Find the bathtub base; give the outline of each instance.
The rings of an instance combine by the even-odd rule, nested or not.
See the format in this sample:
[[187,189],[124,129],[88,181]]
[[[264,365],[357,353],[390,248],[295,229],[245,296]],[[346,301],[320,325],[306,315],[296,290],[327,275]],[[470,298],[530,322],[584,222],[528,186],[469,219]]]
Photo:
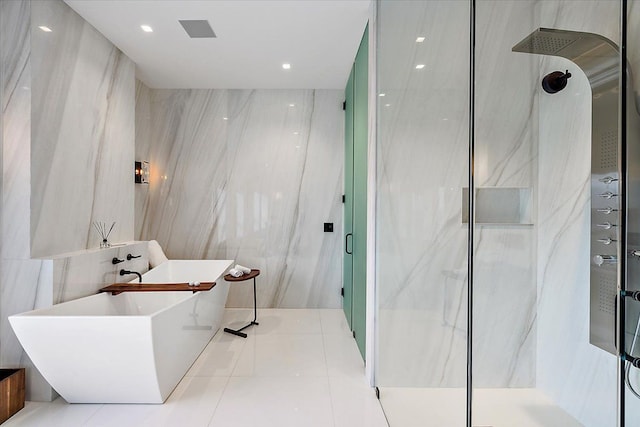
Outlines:
[[57,305],[47,309],[38,310],[9,317],[10,322],[21,344],[37,368],[53,388],[69,403],[123,403],[160,404],[164,402],[220,327],[229,288],[228,282],[221,281],[209,292],[127,292],[114,296],[103,293]]

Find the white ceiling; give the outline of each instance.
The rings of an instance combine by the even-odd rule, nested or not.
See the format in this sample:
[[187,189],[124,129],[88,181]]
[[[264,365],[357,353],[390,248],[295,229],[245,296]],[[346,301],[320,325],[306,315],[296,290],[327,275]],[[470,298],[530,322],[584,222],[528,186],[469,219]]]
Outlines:
[[[344,89],[361,38],[368,18],[370,0],[182,0],[65,0],[65,2],[119,48],[137,64],[137,77],[152,88],[231,88]],[[218,38],[210,39],[190,39],[177,20],[201,20],[208,20]],[[145,33],[139,27],[144,24],[151,26],[154,33]],[[286,61],[292,65],[287,72],[281,68]]]

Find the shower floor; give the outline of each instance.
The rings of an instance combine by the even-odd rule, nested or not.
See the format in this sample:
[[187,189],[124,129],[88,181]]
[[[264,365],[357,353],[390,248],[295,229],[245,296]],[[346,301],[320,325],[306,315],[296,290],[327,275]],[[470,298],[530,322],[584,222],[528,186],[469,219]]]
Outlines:
[[[555,404],[541,392],[535,389],[474,389],[473,425],[480,427],[544,427],[554,426],[578,427],[583,425]],[[465,389],[440,389],[380,387],[380,400],[390,427],[453,427],[465,425],[465,407],[466,393]]]

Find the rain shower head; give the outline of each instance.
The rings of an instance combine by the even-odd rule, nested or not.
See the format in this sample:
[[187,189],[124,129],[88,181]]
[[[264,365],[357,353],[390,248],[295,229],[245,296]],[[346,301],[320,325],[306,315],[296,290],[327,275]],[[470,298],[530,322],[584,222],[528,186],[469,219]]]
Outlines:
[[516,52],[563,57],[573,62],[581,68],[587,76],[593,88],[605,85],[617,85],[618,77],[619,54],[617,45],[605,37],[591,33],[543,28],[538,28],[513,47],[511,51]]
[[511,51],[518,52],[536,54],[562,56],[558,53],[578,40],[580,33],[558,30],[539,28],[513,47]]

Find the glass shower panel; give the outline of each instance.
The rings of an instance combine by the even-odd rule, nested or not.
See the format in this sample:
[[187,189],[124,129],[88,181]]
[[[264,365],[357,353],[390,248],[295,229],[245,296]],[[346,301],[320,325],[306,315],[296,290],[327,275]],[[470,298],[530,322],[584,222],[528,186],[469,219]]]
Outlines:
[[[520,427],[573,426],[614,427],[616,422],[616,356],[589,343],[591,172],[591,87],[585,74],[572,61],[539,52],[559,49],[555,40],[548,40],[549,45],[535,44],[515,52],[512,48],[540,27],[562,30],[597,33],[619,43],[619,3],[615,1],[508,1],[476,0],[475,170],[476,221],[474,226],[472,340],[473,370],[473,425],[512,426],[515,419]],[[553,94],[543,91],[541,83],[543,77],[556,71],[572,73],[565,89]]]
[[466,404],[467,310],[467,225],[461,222],[463,191],[468,182],[469,40],[469,3],[464,1],[413,1],[379,0],[377,15],[377,211],[376,274],[378,310],[377,315],[377,333],[376,384],[380,390],[380,399],[391,426],[452,427],[465,425]]

